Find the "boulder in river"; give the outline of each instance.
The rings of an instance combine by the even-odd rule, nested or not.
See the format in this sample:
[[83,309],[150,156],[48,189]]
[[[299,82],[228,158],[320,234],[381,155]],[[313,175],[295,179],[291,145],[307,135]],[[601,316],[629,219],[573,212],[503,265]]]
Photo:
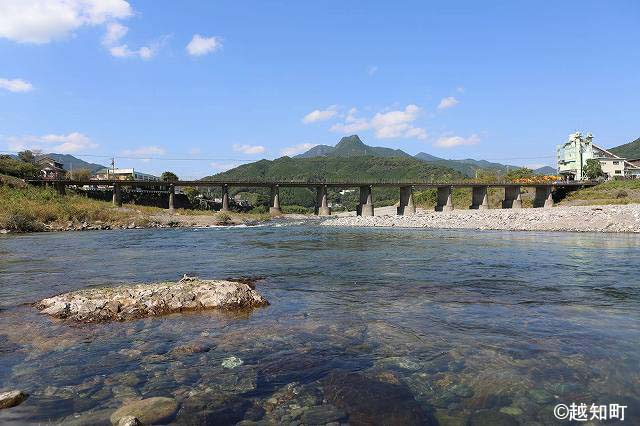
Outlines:
[[165,423],[173,419],[178,410],[179,406],[175,399],[164,397],[154,397],[131,402],[121,407],[112,414],[110,419],[113,425],[119,425],[122,419],[131,420],[130,417],[134,418],[140,423],[147,425]]
[[43,312],[57,318],[68,319],[83,322],[121,321],[184,311],[194,311],[212,309],[221,309],[236,310],[268,305],[268,301],[248,285],[243,283],[219,280],[204,280],[186,276],[177,282],[165,282],[101,288],[92,288],[66,293],[39,301],[35,306]]
[[27,400],[27,395],[23,392],[19,390],[13,390],[15,391],[0,392],[0,409],[10,408],[18,405],[22,403],[26,398]]

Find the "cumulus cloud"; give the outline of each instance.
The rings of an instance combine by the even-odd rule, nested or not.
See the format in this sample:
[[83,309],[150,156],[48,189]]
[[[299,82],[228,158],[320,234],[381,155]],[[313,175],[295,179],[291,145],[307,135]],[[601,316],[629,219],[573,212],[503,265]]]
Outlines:
[[122,43],[122,40],[128,32],[128,27],[116,22],[108,24],[104,37],[103,35],[102,43],[112,56],[120,58],[138,57],[145,60],[148,60],[155,56],[167,39],[167,36],[161,38],[153,43],[152,44],[135,49],[130,48],[127,43]]
[[330,119],[337,115],[337,106],[334,105],[327,108],[328,109],[322,110],[317,109],[304,116],[301,122],[308,124],[316,122],[325,121]]
[[0,37],[22,43],[44,44],[67,36],[81,27],[101,25],[107,22],[130,17],[134,13],[128,1],[122,0],[1,0],[0,5]]
[[23,92],[27,92],[33,90],[32,84],[28,82],[21,79],[8,79],[0,78],[0,89],[4,89],[14,93]]
[[259,154],[265,152],[265,147],[260,145],[237,144],[234,144],[232,147],[234,151],[243,153],[244,154],[248,154],[250,155],[255,154]]
[[188,54],[192,56],[202,56],[214,52],[218,50],[222,47],[222,40],[218,37],[204,37],[196,33],[186,47]]
[[78,132],[73,132],[66,135],[62,135],[50,134],[42,136],[34,136],[12,137],[7,138],[9,149],[13,151],[31,150],[52,152],[61,153],[74,153],[89,149],[96,148],[98,145],[85,135]]
[[314,147],[318,144],[306,143],[296,145],[287,147],[281,150],[281,155],[286,156],[291,156],[299,154],[305,152]]
[[132,156],[143,156],[162,155],[166,154],[166,150],[164,148],[156,146],[144,146],[134,149],[128,149],[123,151],[123,155]]
[[459,100],[452,96],[442,98],[438,106],[436,107],[439,109],[445,109],[453,107],[459,103]]
[[440,137],[434,144],[435,147],[444,148],[452,148],[462,146],[474,145],[480,142],[480,137],[475,134],[473,134],[466,138],[461,136],[447,135]]
[[357,111],[354,107],[346,115],[343,122],[334,124],[329,130],[340,133],[349,134],[372,129],[376,137],[380,139],[391,138],[414,138],[422,140],[427,138],[427,131],[423,128],[414,126],[413,123],[418,117],[423,110],[415,104],[409,104],[402,110],[395,110],[377,113],[370,119],[356,116]]

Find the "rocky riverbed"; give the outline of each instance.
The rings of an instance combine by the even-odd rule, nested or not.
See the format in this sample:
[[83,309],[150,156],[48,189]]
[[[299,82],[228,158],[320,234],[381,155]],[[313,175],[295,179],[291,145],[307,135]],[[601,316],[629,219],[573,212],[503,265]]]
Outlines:
[[640,233],[640,204],[628,205],[578,206],[547,208],[476,210],[455,210],[451,212],[435,212],[420,210],[414,216],[399,216],[391,214],[383,214],[371,217],[330,217],[320,223],[325,226],[386,227],[464,229],[530,231],[562,231],[585,232]]
[[186,276],[176,283],[171,282],[100,288],[93,288],[61,294],[38,302],[35,306],[44,313],[57,318],[86,322],[120,321],[178,312],[204,310],[216,308],[221,309],[244,309],[268,305],[268,301],[246,283],[217,280],[202,280],[198,278]]

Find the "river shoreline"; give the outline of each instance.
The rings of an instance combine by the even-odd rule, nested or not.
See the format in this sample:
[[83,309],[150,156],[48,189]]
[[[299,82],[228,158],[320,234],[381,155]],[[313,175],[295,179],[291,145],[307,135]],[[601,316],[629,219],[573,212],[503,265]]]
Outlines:
[[416,215],[408,216],[399,216],[391,214],[382,214],[371,217],[348,216],[327,218],[321,222],[321,226],[346,227],[386,227],[452,229],[496,230],[519,231],[584,232],[623,233],[640,233],[640,204],[630,204],[627,205],[577,206],[561,206],[548,209],[540,208],[516,209],[468,210],[456,210],[449,212],[441,212],[427,211],[419,209]]
[[[376,215],[372,217],[355,216],[355,212],[346,212],[327,217],[297,214],[289,214],[264,220],[234,216],[223,222],[215,215],[192,215],[158,214],[117,225],[99,222],[71,222],[62,225],[58,224],[45,225],[44,232],[173,228],[201,228],[270,225],[284,225],[299,224],[313,226],[348,227],[418,228],[435,229],[459,229],[527,231],[573,232],[630,233],[640,233],[640,204],[619,205],[561,206],[548,209],[539,208],[474,210],[454,210],[450,212],[437,212],[418,208],[416,215],[400,216],[395,214],[396,206],[375,208]],[[13,234],[18,232],[0,229],[0,234]]]

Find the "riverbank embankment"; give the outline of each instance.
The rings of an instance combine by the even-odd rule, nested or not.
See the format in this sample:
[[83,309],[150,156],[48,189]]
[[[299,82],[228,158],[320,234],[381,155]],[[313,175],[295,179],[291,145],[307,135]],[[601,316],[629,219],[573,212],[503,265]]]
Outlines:
[[372,217],[353,216],[333,217],[325,219],[320,224],[324,226],[347,227],[393,227],[416,228],[496,230],[527,231],[611,232],[616,233],[640,233],[640,204],[630,204],[626,205],[578,206],[561,206],[548,209],[540,208],[532,209],[457,210],[446,212],[427,211],[419,209],[416,215],[408,216],[398,216],[393,214],[391,209],[378,209],[377,215]]

